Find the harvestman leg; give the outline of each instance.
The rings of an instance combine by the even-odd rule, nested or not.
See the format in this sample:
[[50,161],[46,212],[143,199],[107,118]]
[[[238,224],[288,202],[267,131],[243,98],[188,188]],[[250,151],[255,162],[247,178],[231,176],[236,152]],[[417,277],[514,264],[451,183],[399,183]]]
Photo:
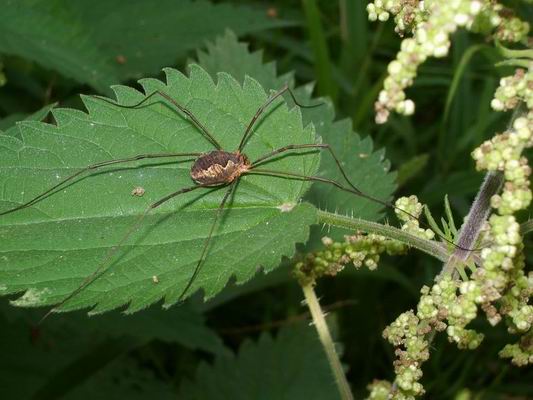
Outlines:
[[[143,159],[187,156],[198,157],[203,153],[163,153],[159,154],[143,154],[127,158],[104,161],[99,163],[93,164],[86,167],[72,175],[64,179],[46,191],[27,202],[16,207],[0,213],[0,216],[8,214],[30,206],[34,204],[54,191],[61,186],[87,171],[95,170],[104,166],[121,163],[134,161]],[[221,150],[221,146],[215,138],[209,132],[201,122],[196,118],[192,112],[185,107],[181,105],[164,92],[158,90],[152,93],[136,104],[130,106],[122,105],[108,99],[98,96],[91,96],[95,98],[116,106],[124,108],[135,108],[140,106],[156,95],[159,95],[168,101],[186,115],[209,141],[219,150]]]
[[[350,180],[344,170],[339,160],[336,156],[329,144],[299,144],[297,145],[287,145],[273,151],[259,158],[253,162],[249,173],[253,174],[255,172],[260,174],[290,177],[297,179],[312,181],[316,181],[333,185],[342,190],[373,201],[387,207],[401,212],[418,221],[422,226],[429,227],[416,216],[403,209],[397,207],[393,204],[379,199],[364,193],[355,186]],[[256,166],[268,160],[277,155],[292,150],[305,149],[308,148],[314,148],[321,149],[326,148],[334,159],[338,169],[351,188],[347,188],[338,182],[333,180],[314,176],[307,176],[293,173],[265,170],[259,170],[255,169]],[[468,249],[460,246],[440,234],[436,233],[440,238],[455,247],[465,251],[478,251],[481,249]]]
[[293,150],[314,148],[319,149],[327,149],[333,158],[344,179],[352,189],[352,192],[359,196],[375,202],[384,206],[398,210],[413,218],[418,219],[417,217],[397,207],[392,204],[369,195],[364,193],[353,184],[344,170],[338,158],[329,144],[298,144],[296,145],[287,145],[273,151],[259,158],[252,163],[252,170],[258,165],[282,153]]
[[109,249],[105,256],[99,264],[96,270],[83,281],[79,286],[57,305],[45,314],[41,319],[39,323],[42,323],[46,318],[92,283],[106,272],[105,268],[108,264],[109,260],[115,255],[117,251],[130,237],[139,227],[142,222],[149,212],[181,194],[187,193],[197,189],[209,187],[204,185],[197,185],[185,188],[172,193],[157,201],[149,205],[145,210],[130,227],[119,243]]
[[197,157],[202,153],[162,153],[160,154],[143,154],[121,159],[110,160],[92,164],[65,178],[55,185],[27,202],[6,211],[0,212],[0,216],[4,215],[29,207],[47,196],[66,183],[88,171],[93,171],[105,166],[128,162],[136,161],[144,159],[166,158],[175,157]]
[[197,263],[193,273],[181,295],[179,296],[178,301],[181,301],[184,297],[199,273],[202,265],[206,257],[208,248],[215,228],[222,212],[225,204],[234,190],[238,183],[238,179],[232,183],[226,192],[217,210],[209,232],[204,244],[201,255]]
[[288,86],[288,84],[286,84],[263,104],[256,112],[252,119],[248,125],[239,145],[238,150],[240,152],[242,151],[247,141],[253,132],[252,131],[253,126],[258,119],[268,106],[272,104],[275,100],[281,96],[286,92],[289,93],[293,101],[298,107],[303,108],[312,108],[317,107],[322,105],[323,103],[316,104],[312,105],[303,105],[299,103],[293,93]]
[[[313,181],[320,182],[332,185],[346,192],[354,194],[358,196],[377,201],[381,204],[402,212],[418,221],[422,225],[427,227],[427,225],[421,221],[415,216],[406,211],[391,204],[372,197],[365,194],[361,194],[360,190],[346,187],[337,181],[316,176],[309,176],[281,171],[268,170],[264,169],[251,169],[245,173],[248,174],[257,174],[262,175],[283,177],[307,181]],[[452,241],[441,235],[436,233],[441,239],[458,249],[470,252],[477,252],[483,249],[480,248],[469,249],[456,244]]]
[[167,94],[159,90],[152,93],[139,102],[133,105],[125,105],[119,104],[106,98],[98,96],[91,96],[93,97],[119,107],[131,109],[132,108],[136,108],[147,102],[150,99],[157,95],[159,95],[172,104],[188,117],[201,132],[218,150],[222,150],[222,147],[219,143],[214,137],[200,121],[196,118],[192,112],[172,98]]
[[[150,205],[130,228],[117,245],[112,247],[93,273],[83,281],[81,285],[47,313],[40,322],[44,321],[49,315],[75,296],[93,282],[105,272],[104,268],[109,260],[137,229],[144,218],[150,211],[182,193],[186,193],[201,187],[210,187],[205,185],[196,185],[170,194]],[[89,166],[65,179],[47,191],[26,203],[16,208],[0,214],[6,214],[30,206],[60,186],[86,171],[96,169],[108,165],[148,158],[183,156],[199,156],[203,153],[171,153],[158,155],[140,155],[125,159],[107,161]],[[122,105],[98,96],[94,97],[114,105],[125,108],[137,108],[153,97],[158,94],[172,104],[193,121],[193,122],[218,150],[222,150],[221,146],[196,117],[186,108],[182,106],[163,91],[155,91],[138,103],[130,106]],[[229,186],[217,210],[209,232],[204,244],[200,258],[197,263],[193,273],[185,288],[179,298],[181,300],[190,288],[198,274],[205,259],[212,236],[225,204],[238,183],[239,177]],[[240,152],[244,146],[247,138],[251,133],[254,124],[267,107],[276,99],[288,91],[296,105],[306,108],[313,108],[322,104],[307,106],[299,104],[289,87],[285,85],[259,108],[248,125],[241,140],[238,150]],[[298,147],[293,146],[286,147],[286,150]],[[281,150],[271,156],[278,154],[285,150]],[[262,157],[262,161],[269,157]]]
[[[130,228],[118,244],[111,248],[94,272],[83,281],[81,285],[70,294],[57,305],[44,315],[40,322],[44,321],[49,315],[75,296],[93,282],[105,272],[104,268],[108,261],[138,228],[146,215],[152,210],[178,195],[206,186],[198,185],[182,189],[167,196],[150,205]],[[139,160],[145,158],[150,158],[180,156],[199,156],[203,153],[176,153],[174,154],[150,155],[140,155],[125,159],[106,161],[91,165],[66,178],[50,189],[24,204],[0,214],[4,215],[29,206],[38,201],[65,183],[87,171],[109,165],[123,162]],[[222,150],[221,146],[198,119],[188,109],[181,105],[164,92],[160,91],[155,91],[136,104],[130,106],[122,105],[103,97],[93,96],[98,99],[122,108],[135,108],[140,106],[156,95],[159,95],[175,106],[189,118],[211,142],[218,150]],[[183,298],[197,276],[207,253],[208,247],[217,222],[224,207],[238,180],[238,179],[230,185],[219,206],[207,237],[199,260],[192,275],[179,299]],[[249,124],[243,136],[239,149],[244,145],[245,139],[255,123],[266,107],[288,90],[296,104],[297,102],[287,85],[266,102],[256,113]]]

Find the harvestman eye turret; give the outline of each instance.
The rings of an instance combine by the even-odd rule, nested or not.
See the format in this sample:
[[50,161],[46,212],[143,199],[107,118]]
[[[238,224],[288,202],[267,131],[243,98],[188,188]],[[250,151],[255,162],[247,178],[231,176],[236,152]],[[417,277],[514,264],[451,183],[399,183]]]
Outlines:
[[[136,104],[130,106],[118,104],[106,98],[97,97],[104,101],[123,108],[137,108],[156,96],[160,96],[187,117],[216,149],[207,153],[173,153],[141,154],[126,158],[103,161],[88,166],[75,173],[29,201],[7,211],[0,212],[0,216],[5,215],[30,206],[45,198],[75,178],[85,173],[94,171],[106,166],[146,159],[189,157],[196,158],[190,170],[191,179],[195,184],[169,194],[148,206],[117,244],[110,249],[93,273],[85,279],[79,287],[71,293],[45,315],[42,320],[71,299],[106,272],[106,268],[117,251],[139,227],[145,216],[151,211],[177,196],[202,188],[219,188],[228,187],[217,209],[194,270],[179,298],[180,302],[185,297],[199,273],[205,260],[215,227],[228,200],[234,191],[241,176],[248,174],[256,174],[307,181],[320,182],[334,186],[341,190],[378,203],[386,207],[398,210],[415,219],[418,218],[408,212],[400,209],[389,203],[373,197],[362,192],[351,182],[332,149],[328,144],[313,143],[305,144],[290,144],[274,150],[252,161],[242,151],[253,132],[253,128],[257,120],[270,105],[287,92],[297,106],[307,108],[319,106],[322,104],[306,106],[299,104],[289,87],[286,85],[271,96],[256,112],[247,126],[237,149],[233,152],[225,151],[215,138],[194,115],[193,113],[162,91],[155,91]],[[294,173],[257,168],[263,163],[282,153],[305,149],[327,150],[335,162],[346,184],[333,180],[317,176],[308,176]],[[467,252],[472,250],[453,245]],[[441,238],[450,243],[447,238]]]

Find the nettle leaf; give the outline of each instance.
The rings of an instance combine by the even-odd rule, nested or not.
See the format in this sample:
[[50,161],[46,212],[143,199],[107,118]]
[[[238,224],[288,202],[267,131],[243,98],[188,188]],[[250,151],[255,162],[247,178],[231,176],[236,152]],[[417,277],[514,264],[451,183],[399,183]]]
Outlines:
[[[193,185],[189,173],[192,159],[164,159],[111,166],[84,177],[28,208],[0,217],[0,289],[3,294],[27,292],[13,304],[23,306],[54,305],[67,296],[95,271],[111,248],[117,244],[148,205],[177,190]],[[19,126],[22,141],[5,135],[0,137],[0,210],[7,210],[29,200],[66,177],[92,163],[146,153],[212,151],[213,147],[188,120],[162,101],[155,100],[135,109],[126,109],[92,97],[85,97],[84,101],[89,113],[67,109],[54,109],[53,114],[58,126],[36,122],[21,122]],[[106,273],[65,304],[63,310],[95,306],[92,312],[102,312],[127,304],[127,312],[134,312],[162,299],[167,307],[177,302],[193,273],[215,214],[226,189],[202,189],[177,197],[153,211],[107,266]],[[242,178],[214,234],[205,264],[187,294],[202,288],[208,298],[219,292],[233,275],[239,284],[250,279],[259,267],[268,272],[277,266],[283,256],[291,257],[296,242],[306,242],[310,225],[316,222],[316,208],[299,201],[309,186],[306,182],[250,174]],[[153,78],[140,81],[146,93],[162,90],[190,109],[227,150],[235,150],[246,127],[258,108],[267,100],[267,93],[255,80],[247,78],[242,87],[228,74],[219,74],[217,83],[200,67],[192,65],[189,78],[172,69],[166,69],[167,85]],[[244,151],[252,160],[288,143],[314,143],[315,133],[312,125],[303,128],[299,108],[289,109],[281,100],[265,111]],[[267,165],[269,169],[314,175],[318,167],[319,155],[314,153],[306,156],[279,157]],[[131,88],[120,86],[114,89],[121,104],[136,104],[146,96]],[[130,195],[135,187],[145,188],[143,197]]]
[[272,28],[295,25],[291,22],[269,18],[265,9],[245,5],[215,4],[206,1],[176,0],[159,0],[155,6],[153,0],[138,0],[126,3],[121,0],[112,0],[92,2],[84,0],[30,0],[22,2],[15,1],[3,3],[0,15],[0,53],[25,57],[78,82],[88,84],[100,92],[109,92],[109,85],[130,79],[158,73],[161,67],[174,64],[186,56],[188,51],[203,45],[205,41],[223,33],[227,26],[233,27],[240,35]]
[[165,380],[156,376],[155,372],[140,364],[138,360],[131,356],[118,359],[101,369],[95,374],[61,398],[67,400],[88,400],[112,398],[116,399],[143,400],[150,398],[161,400],[176,400],[176,389],[169,380]]
[[[156,7],[152,0],[137,0],[126,4],[121,0],[110,0],[95,3],[84,0],[70,0],[66,3],[76,15],[84,22],[94,39],[106,54],[109,61],[116,65],[117,72],[122,79],[135,78],[158,73],[161,67],[174,64],[178,59],[186,56],[188,51],[203,46],[207,40],[213,39],[229,26],[239,35],[275,28],[295,25],[293,22],[268,17],[266,7],[231,4],[215,4],[202,0],[159,0]],[[124,58],[122,65],[116,62],[117,56]]]
[[[222,355],[228,352],[223,346],[221,339],[205,325],[205,318],[189,303],[166,311],[154,306],[133,315],[120,315],[116,312],[89,317],[82,312],[78,312],[57,316],[46,321],[45,325],[38,327],[37,323],[42,316],[42,311],[34,309],[13,309],[4,301],[0,301],[0,351],[3,355],[0,359],[0,382],[3,398],[18,399],[51,398],[88,398],[91,393],[98,398],[114,397],[110,393],[116,393],[118,397],[138,398],[150,391],[157,399],[163,398],[159,390],[163,390],[170,395],[174,389],[166,382],[157,379],[135,353],[131,356],[133,350],[146,347],[154,338],[169,343],[176,343],[193,350],[197,349]],[[132,385],[132,379],[137,379],[138,385]]]
[[15,123],[23,120],[28,121],[41,121],[45,119],[53,108],[57,106],[57,103],[52,103],[41,108],[33,113],[27,115],[23,114],[12,114],[5,118],[0,121],[0,128],[5,129],[4,134],[12,136],[15,136],[20,139],[20,131]]
[[[374,197],[384,200],[390,199],[396,187],[395,183],[396,173],[390,173],[390,162],[384,158],[384,150],[375,151],[371,137],[362,138],[353,131],[349,119],[336,120],[333,104],[327,99],[316,99],[311,98],[312,86],[308,85],[294,90],[299,103],[310,105],[324,102],[323,106],[309,109],[301,109],[305,124],[313,123],[323,142],[330,144],[353,183],[362,191]],[[201,65],[214,76],[216,72],[222,70],[232,74],[241,83],[247,75],[256,79],[265,87],[275,89],[293,81],[292,75],[277,76],[275,62],[263,64],[261,52],[250,52],[246,44],[238,42],[237,36],[228,30],[224,36],[219,37],[214,43],[208,43],[206,51],[200,51],[198,57]],[[314,183],[306,198],[320,208],[342,213],[369,220],[377,220],[383,216],[383,205],[343,192],[332,186],[321,183]],[[342,176],[332,157],[324,150],[318,175],[344,183]],[[286,95],[287,103],[293,104],[291,97]],[[317,231],[317,235],[324,235]]]
[[[88,317],[86,313],[81,311],[58,315],[46,321],[46,340],[62,342],[66,336],[70,338],[78,338],[84,336],[90,336],[92,340],[100,340],[119,339],[125,337],[131,337],[143,344],[155,339],[169,343],[176,343],[192,350],[199,349],[206,352],[219,353],[226,351],[220,337],[206,325],[205,317],[197,306],[191,301],[179,307],[174,307],[169,310],[164,310],[155,305],[131,315],[125,315],[115,310],[104,314]],[[16,308],[10,307],[7,301],[0,301],[0,312],[11,324],[20,320],[27,321],[28,329],[32,326],[37,326],[43,315],[42,310],[27,308]],[[63,351],[54,347],[53,351]]]
[[93,40],[82,22],[71,15],[65,6],[63,1],[35,0],[29,0],[22,2],[16,1],[2,2],[0,17],[0,53],[14,55],[38,62],[42,66],[59,72],[63,75],[79,82],[88,84],[100,91],[105,91],[112,84],[117,82],[114,65],[108,62],[104,54]]
[[257,343],[247,341],[240,347],[238,355],[233,357],[227,356],[218,357],[213,365],[201,364],[197,371],[194,382],[183,382],[178,399],[208,399],[212,400],[227,399],[243,400],[248,399],[289,399],[293,400],[338,399],[339,395],[325,354],[314,329],[305,324],[299,324],[281,329],[276,338],[272,338],[269,334],[262,334]]
[[224,34],[217,37],[215,41],[206,43],[206,51],[201,50],[197,51],[198,63],[214,77],[220,71],[225,71],[231,75],[240,82],[244,82],[246,76],[252,77],[261,83],[262,86],[275,91],[287,83],[293,83],[294,78],[292,72],[278,77],[275,62],[264,63],[262,51],[251,52],[248,48],[247,43],[239,42],[237,36],[232,30],[227,30]]

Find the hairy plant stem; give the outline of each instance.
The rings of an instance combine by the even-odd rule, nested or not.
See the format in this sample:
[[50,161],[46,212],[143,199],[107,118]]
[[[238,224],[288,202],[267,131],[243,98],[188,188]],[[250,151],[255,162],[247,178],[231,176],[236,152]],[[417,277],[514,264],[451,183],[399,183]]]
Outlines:
[[520,229],[521,235],[525,236],[527,234],[533,231],[533,220],[529,219],[531,220],[529,220],[525,222],[520,225]]
[[302,286],[302,288],[306,301],[308,307],[313,320],[314,325],[318,333],[322,345],[326,353],[328,361],[333,372],[338,389],[342,400],[353,400],[353,396],[338,356],[328,327],[322,310],[314,290],[313,284],[307,284]]
[[491,211],[491,207],[490,203],[491,197],[499,192],[503,183],[503,174],[499,172],[490,172],[485,175],[484,180],[469,211],[467,219],[460,229],[457,242],[458,246],[443,266],[441,273],[437,276],[436,281],[437,281],[448,275],[456,273],[456,268],[459,263],[463,263],[472,253],[463,249],[473,248],[478,237],[482,227]]
[[364,220],[357,218],[352,218],[325,211],[319,210],[318,215],[319,223],[345,228],[355,231],[360,230],[369,233],[379,234],[388,238],[397,240],[410,246],[418,249],[444,262],[448,261],[450,254],[446,247],[435,241],[424,239],[416,236],[392,226]]

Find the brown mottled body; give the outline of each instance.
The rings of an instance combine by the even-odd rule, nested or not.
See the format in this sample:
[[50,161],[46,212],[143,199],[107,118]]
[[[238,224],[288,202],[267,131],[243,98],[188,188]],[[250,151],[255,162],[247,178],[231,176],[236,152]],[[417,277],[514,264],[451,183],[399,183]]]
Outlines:
[[245,155],[238,152],[233,153],[217,150],[200,156],[193,164],[190,171],[191,177],[196,183],[208,186],[217,186],[230,183],[247,171],[251,168],[251,164],[249,160]]

